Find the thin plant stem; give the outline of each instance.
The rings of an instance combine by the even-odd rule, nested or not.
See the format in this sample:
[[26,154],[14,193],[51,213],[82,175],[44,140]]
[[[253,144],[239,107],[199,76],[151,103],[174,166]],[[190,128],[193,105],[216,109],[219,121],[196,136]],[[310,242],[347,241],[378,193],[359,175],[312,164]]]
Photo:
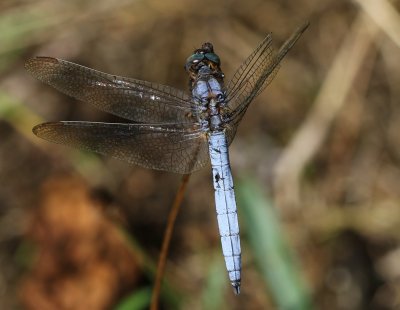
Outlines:
[[161,287],[163,277],[170,243],[178,212],[182,203],[183,198],[185,191],[187,185],[189,180],[190,174],[184,174],[182,178],[179,188],[177,192],[171,209],[168,216],[167,226],[166,227],[160,255],[157,267],[155,282],[153,289],[150,310],[157,310]]

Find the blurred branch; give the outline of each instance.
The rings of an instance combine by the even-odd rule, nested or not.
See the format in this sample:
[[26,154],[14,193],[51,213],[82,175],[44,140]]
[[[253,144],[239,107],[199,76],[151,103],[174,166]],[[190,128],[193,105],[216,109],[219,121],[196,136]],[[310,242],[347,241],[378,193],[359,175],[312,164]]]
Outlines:
[[313,309],[312,303],[308,291],[308,286],[302,272],[302,268],[298,263],[299,260],[292,251],[280,224],[280,220],[275,209],[270,200],[263,196],[261,189],[251,178],[239,180],[237,195],[240,207],[241,205],[241,218],[245,224],[248,241],[253,253],[261,275],[268,286],[268,290],[274,299],[277,309],[296,309],[300,310],[305,309],[309,310]]
[[[0,121],[2,120],[6,121],[18,131],[18,133],[38,148],[48,153],[54,153],[50,156],[61,156],[55,150],[57,149],[65,155],[61,155],[65,159],[86,179],[88,183],[93,184],[102,177],[100,176],[111,178],[109,170],[100,168],[103,164],[97,155],[87,152],[73,150],[69,148],[61,148],[52,146],[47,142],[36,137],[32,132],[32,127],[44,121],[43,119],[28,107],[4,91],[0,91]],[[52,149],[52,152],[47,152],[48,149]],[[65,156],[66,152],[69,155]]]
[[37,124],[43,122],[43,119],[6,92],[0,91],[0,120],[4,120],[10,123],[21,134],[28,140],[33,143],[37,143],[37,140],[31,131],[32,127]]
[[310,228],[314,236],[318,236],[318,238],[325,239],[329,238],[345,230],[352,230],[374,239],[391,240],[399,240],[400,232],[400,211],[398,207],[399,202],[396,200],[388,200],[386,201],[377,202],[374,206],[369,205],[353,205],[352,208],[342,208],[339,206],[330,206],[323,211],[325,212],[320,212],[318,207],[311,206],[314,212],[308,214],[306,226]]
[[346,99],[350,91],[356,76],[363,64],[369,48],[373,42],[375,37],[378,32],[376,27],[370,23],[364,13],[361,13],[353,24],[346,38],[339,49],[336,57],[318,94],[312,109],[292,140],[286,148],[277,163],[275,170],[274,192],[277,205],[282,208],[287,207],[299,207],[300,199],[299,191],[301,174],[304,168],[313,157],[321,146],[336,116],[346,103]]
[[161,288],[163,278],[171,239],[177,216],[179,212],[190,176],[190,174],[186,174],[182,176],[180,187],[177,192],[171,209],[168,216],[167,226],[165,231],[160,255],[158,263],[154,286],[152,294],[151,303],[150,309],[154,310],[158,310],[159,299]]
[[220,257],[220,253],[217,254],[219,255],[215,255],[211,258],[209,267],[207,273],[206,278],[206,282],[203,289],[202,296],[202,309],[215,310],[228,309],[226,303],[224,299],[224,294],[220,293],[227,290],[226,272],[224,264]]
[[74,2],[48,1],[30,2],[22,4],[17,8],[13,8],[0,13],[0,69],[4,68],[10,64],[10,57],[14,58],[27,47],[37,44],[48,42],[51,38],[59,36],[66,31],[74,31],[82,33],[82,25],[84,21],[99,22],[112,12],[134,3],[130,0],[125,0],[116,2],[102,1],[98,1],[96,6],[91,6],[90,12],[83,10],[79,2]]
[[[16,51],[26,47],[38,41],[37,31],[48,29],[57,25],[61,25],[71,17],[68,13],[68,10],[54,10],[57,6],[51,5],[47,2],[41,2],[43,3],[26,4],[21,8],[6,11],[0,15],[0,40],[2,43],[0,47],[0,57],[4,54]],[[41,40],[45,40],[48,36],[44,36]]]
[[389,1],[385,0],[378,0],[380,1],[372,0],[352,0],[355,2],[363,9],[376,24],[384,32],[400,47],[400,15],[395,8]]

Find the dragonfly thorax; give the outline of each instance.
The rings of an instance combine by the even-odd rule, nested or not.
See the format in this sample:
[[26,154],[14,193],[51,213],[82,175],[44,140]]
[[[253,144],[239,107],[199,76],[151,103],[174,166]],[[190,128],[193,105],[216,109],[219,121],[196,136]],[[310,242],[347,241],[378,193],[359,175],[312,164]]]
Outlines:
[[221,115],[223,107],[224,109],[226,97],[221,85],[217,78],[213,75],[212,70],[208,66],[204,65],[199,70],[193,85],[192,94],[194,102],[200,106],[203,112],[199,116],[201,123],[211,131],[216,131],[223,130],[223,123]]

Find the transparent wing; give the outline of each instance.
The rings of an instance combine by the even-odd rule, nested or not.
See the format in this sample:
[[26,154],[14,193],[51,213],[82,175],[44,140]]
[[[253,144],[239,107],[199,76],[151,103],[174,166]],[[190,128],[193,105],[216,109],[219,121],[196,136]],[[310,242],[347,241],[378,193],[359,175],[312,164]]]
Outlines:
[[189,123],[193,121],[192,116],[197,110],[196,106],[192,104],[189,96],[184,92],[171,87],[154,83],[107,74],[63,60],[49,57],[38,57],[28,60],[24,67],[35,77],[41,81],[72,97],[92,104],[102,110],[135,122],[161,123],[168,122],[172,122]]
[[227,98],[229,101],[229,107],[233,110],[251,93],[257,81],[262,73],[270,64],[272,60],[272,53],[273,51],[271,46],[272,42],[271,34],[268,34],[267,36],[252,53],[241,65],[235,72],[233,77],[228,84],[227,89]]
[[55,122],[40,124],[33,128],[33,132],[39,137],[52,142],[90,151],[109,156],[147,168],[184,174],[192,172],[201,168],[209,162],[207,139],[203,131],[175,124],[166,124],[162,125],[154,124],[98,123],[94,122]]
[[252,100],[263,91],[268,84],[272,81],[278,71],[280,62],[306,29],[310,23],[306,23],[298,28],[282,46],[276,54],[271,46],[272,40],[270,33],[239,68],[235,73],[227,88],[227,92],[228,110],[225,116],[226,121],[229,122],[232,128],[228,134],[228,140],[230,135],[235,134],[238,125]]

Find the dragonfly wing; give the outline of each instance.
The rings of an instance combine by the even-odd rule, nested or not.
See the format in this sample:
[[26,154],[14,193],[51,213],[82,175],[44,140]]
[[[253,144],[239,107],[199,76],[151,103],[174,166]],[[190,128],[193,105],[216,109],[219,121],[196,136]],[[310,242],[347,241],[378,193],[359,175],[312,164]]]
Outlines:
[[42,123],[33,128],[33,132],[39,137],[52,142],[98,153],[122,160],[147,168],[184,174],[192,172],[201,168],[209,162],[207,139],[203,131],[175,124],[137,124],[85,122],[62,122]]
[[298,28],[282,46],[276,54],[272,48],[272,38],[270,34],[265,38],[255,50],[244,62],[235,73],[227,88],[228,111],[225,117],[232,127],[237,126],[242,118],[252,100],[263,91],[268,84],[272,81],[279,69],[280,62],[297,41],[303,32],[305,31],[309,24],[307,23]]
[[63,60],[49,57],[38,57],[28,60],[24,67],[35,77],[41,81],[72,97],[92,104],[102,110],[129,120],[137,122],[159,123],[170,122],[190,123],[194,121],[190,118],[195,114],[197,110],[196,106],[192,104],[190,97],[183,91],[164,85],[112,75],[95,70]]
[[225,130],[225,134],[227,139],[228,145],[229,146],[232,142],[236,134],[237,129],[238,125],[233,122],[230,123],[224,126]]

